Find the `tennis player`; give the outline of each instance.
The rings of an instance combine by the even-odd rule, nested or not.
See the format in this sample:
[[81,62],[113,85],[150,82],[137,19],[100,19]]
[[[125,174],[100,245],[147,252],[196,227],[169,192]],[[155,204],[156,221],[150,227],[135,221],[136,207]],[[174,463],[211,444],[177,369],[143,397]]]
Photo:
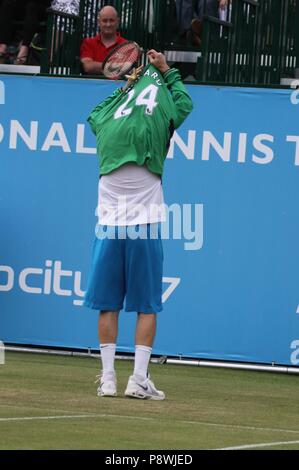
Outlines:
[[165,159],[173,132],[181,125],[192,109],[192,102],[177,70],[169,67],[163,54],[152,50],[148,52],[149,63],[143,70],[139,69],[129,79],[124,89],[119,89],[93,110],[88,119],[96,138],[97,150],[100,160],[100,169],[97,235],[94,242],[92,263],[84,305],[100,311],[98,328],[102,367],[97,394],[103,397],[117,396],[117,384],[114,364],[118,331],[118,318],[125,302],[125,312],[137,312],[134,371],[129,378],[125,396],[143,399],[164,400],[165,393],[157,389],[148,375],[148,367],[156,331],[157,315],[162,309],[162,275],[163,253],[159,223],[163,216],[163,211],[152,211],[151,207],[162,207],[164,202],[161,179]]

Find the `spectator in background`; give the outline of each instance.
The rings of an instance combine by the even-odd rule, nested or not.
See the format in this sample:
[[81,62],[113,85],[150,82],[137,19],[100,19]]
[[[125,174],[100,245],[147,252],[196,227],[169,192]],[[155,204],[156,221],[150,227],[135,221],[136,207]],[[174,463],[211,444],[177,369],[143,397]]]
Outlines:
[[11,42],[13,38],[14,26],[13,24],[14,20],[23,20],[22,40],[20,44],[18,53],[15,62],[18,65],[23,65],[27,63],[30,44],[34,35],[37,31],[39,26],[39,22],[46,19],[46,9],[50,4],[50,0],[3,0],[0,9],[0,63],[4,63],[7,58],[7,54],[8,46]]
[[219,9],[223,9],[227,7],[228,1],[229,0],[197,0],[195,3],[195,13],[196,17],[200,20],[202,20],[204,14],[205,15],[217,17],[218,17]]
[[[65,28],[65,18],[59,16],[59,13],[72,15],[79,16],[79,12],[80,0],[51,0],[51,9],[58,13],[58,18],[53,26],[53,33],[56,27],[59,31],[59,34],[53,34],[52,37],[52,41],[50,53],[50,62],[52,62],[59,47],[62,46],[63,42],[65,39],[65,33],[74,33],[69,28]],[[64,30],[67,29],[67,31]]]
[[80,1],[78,0],[52,0],[51,4],[51,8],[54,10],[73,15],[78,15],[79,13],[79,5]]
[[84,73],[89,74],[102,74],[102,64],[104,60],[113,48],[127,40],[117,32],[119,25],[119,19],[118,14],[115,8],[111,6],[105,6],[100,11],[98,15],[98,24],[100,32],[97,36],[84,39],[81,45],[80,56]]
[[[79,16],[80,12],[80,0],[52,0],[51,5],[51,9],[57,12],[65,13],[70,15]],[[95,16],[98,8],[97,2],[89,1],[87,0],[84,6],[83,11],[83,35],[85,32],[85,28],[95,30],[97,27]],[[64,20],[60,18],[60,24],[64,25]]]
[[219,13],[219,9],[222,10],[226,9],[228,5],[228,0],[176,0],[176,6],[180,29],[180,35],[187,38],[193,45],[200,46],[201,42],[202,24],[203,15],[218,17]]

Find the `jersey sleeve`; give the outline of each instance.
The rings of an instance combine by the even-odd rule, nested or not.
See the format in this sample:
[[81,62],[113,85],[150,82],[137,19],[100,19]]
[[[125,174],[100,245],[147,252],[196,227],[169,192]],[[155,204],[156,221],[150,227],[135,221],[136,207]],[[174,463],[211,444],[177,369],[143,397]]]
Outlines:
[[176,69],[172,68],[166,72],[163,77],[164,81],[169,89],[172,95],[173,101],[175,105],[176,111],[176,115],[174,120],[174,124],[175,130],[183,123],[187,116],[192,112],[193,106],[192,100],[186,88],[181,79],[180,72]]
[[122,91],[119,87],[107,98],[96,106],[91,113],[87,119],[89,123],[94,134],[96,134],[96,129],[98,121],[99,115],[103,109],[107,107],[109,105],[117,98],[118,98]]

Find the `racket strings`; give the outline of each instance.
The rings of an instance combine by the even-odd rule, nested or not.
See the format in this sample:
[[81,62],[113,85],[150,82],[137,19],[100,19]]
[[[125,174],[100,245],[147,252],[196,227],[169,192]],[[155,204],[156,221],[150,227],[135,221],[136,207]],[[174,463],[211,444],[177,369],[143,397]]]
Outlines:
[[138,48],[134,45],[130,44],[124,44],[122,47],[115,51],[116,52],[110,56],[106,61],[104,69],[104,73],[107,77],[112,78],[118,78],[121,76],[126,74],[134,65],[138,60],[140,56],[140,52]]
[[129,48],[124,48],[121,50],[116,51],[114,55],[109,58],[111,59],[107,61],[110,62],[114,60],[119,62],[124,61],[134,60],[134,61],[138,59],[138,55],[139,55],[135,47],[127,47]]

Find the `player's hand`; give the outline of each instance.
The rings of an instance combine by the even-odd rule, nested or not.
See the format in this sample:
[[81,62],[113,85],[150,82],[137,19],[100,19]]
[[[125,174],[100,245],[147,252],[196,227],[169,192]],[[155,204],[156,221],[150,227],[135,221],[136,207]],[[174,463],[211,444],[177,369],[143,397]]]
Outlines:
[[126,91],[139,77],[143,69],[143,65],[141,65],[138,67],[133,69],[130,75],[125,75],[125,79],[126,77],[127,79],[126,85],[121,89],[124,91]]
[[128,82],[132,82],[137,80],[139,77],[142,71],[143,67],[143,65],[141,65],[138,67],[133,69],[132,73],[129,75],[125,75],[125,78],[127,78]]
[[163,54],[158,52],[153,49],[152,49],[147,53],[150,63],[153,65],[162,73],[164,73],[168,70],[171,68],[167,64],[165,56]]

